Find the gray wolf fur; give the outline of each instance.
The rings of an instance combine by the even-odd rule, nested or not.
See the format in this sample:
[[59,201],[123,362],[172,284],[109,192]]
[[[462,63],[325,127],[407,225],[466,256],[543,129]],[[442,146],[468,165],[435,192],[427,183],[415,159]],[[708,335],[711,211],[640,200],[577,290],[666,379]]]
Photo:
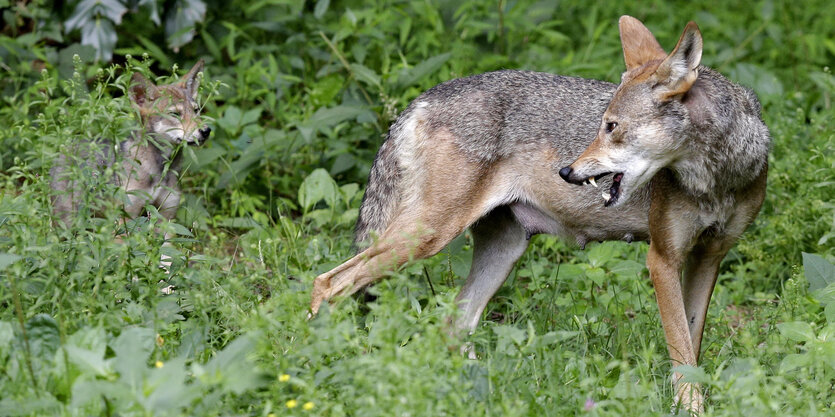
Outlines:
[[[310,310],[315,314],[323,300],[357,291],[408,260],[431,256],[469,227],[475,244],[471,272],[457,298],[461,310],[454,327],[465,331],[475,329],[485,307],[527,247],[530,236],[539,233],[557,234],[582,246],[593,240],[650,241],[647,263],[656,294],[671,360],[676,364],[697,364],[706,312],[721,260],[756,216],[764,199],[770,135],[760,116],[760,103],[752,91],[734,84],[700,63],[703,40],[696,24],[690,21],[673,51],[667,55],[643,23],[624,15],[619,23],[626,68],[620,84],[532,72],[500,71],[449,81],[432,88],[413,101],[392,126],[374,162],[356,228],[356,242],[367,247],[345,263],[315,278]],[[677,403],[693,412],[701,411],[703,398],[697,384],[678,383],[680,375],[674,374]]]
[[91,178],[77,178],[79,174],[95,177],[112,171],[109,182],[123,189],[125,193],[124,210],[126,218],[137,218],[149,204],[155,207],[163,217],[170,220],[174,217],[179,206],[181,194],[177,184],[177,174],[180,153],[175,151],[180,144],[200,145],[209,137],[211,129],[205,126],[200,116],[197,100],[200,80],[199,74],[205,65],[201,59],[181,80],[171,84],[158,86],[139,73],[133,73],[128,94],[141,119],[141,128],[122,140],[95,139],[81,140],[71,146],[67,153],[60,155],[51,171],[52,204],[56,222],[68,227],[72,225],[75,217],[82,208],[91,215],[98,215],[93,200],[99,200],[101,196],[91,196],[87,188]]

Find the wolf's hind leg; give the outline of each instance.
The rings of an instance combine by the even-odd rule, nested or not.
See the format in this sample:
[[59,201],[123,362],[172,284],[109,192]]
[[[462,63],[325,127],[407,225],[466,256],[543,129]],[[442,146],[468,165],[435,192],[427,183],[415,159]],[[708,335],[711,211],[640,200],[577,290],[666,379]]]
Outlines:
[[416,220],[411,216],[402,214],[393,220],[377,241],[367,249],[332,270],[320,275],[315,279],[311,302],[311,311],[315,315],[323,301],[338,295],[349,295],[379,279],[388,271],[393,270],[410,260],[424,259],[437,253],[468,226],[469,222],[458,222],[452,221],[442,224],[437,220],[443,218],[438,212],[429,217],[436,220],[434,225]]
[[456,320],[455,329],[471,331],[475,329],[487,304],[505,281],[515,263],[528,247],[525,229],[516,221],[508,206],[502,206],[494,210],[471,226],[474,243],[473,260],[468,278],[456,299],[460,309],[460,315]]

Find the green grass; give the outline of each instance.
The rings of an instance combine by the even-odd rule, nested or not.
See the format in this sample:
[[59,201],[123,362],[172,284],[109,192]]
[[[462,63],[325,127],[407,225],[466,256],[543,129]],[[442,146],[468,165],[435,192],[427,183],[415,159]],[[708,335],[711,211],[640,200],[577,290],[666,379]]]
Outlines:
[[[409,264],[369,290],[370,295],[346,298],[308,321],[307,310],[313,278],[350,257],[351,234],[371,160],[390,122],[419,92],[449,78],[502,68],[532,69],[618,81],[623,66],[616,26],[617,17],[626,12],[643,20],[669,50],[689,19],[698,22],[705,40],[704,63],[758,92],[773,139],[767,199],[761,214],[725,260],[709,311],[699,368],[681,370],[707,388],[707,416],[828,415],[835,402],[835,127],[832,115],[835,19],[828,1],[774,1],[713,3],[461,2],[232,3],[211,7],[194,40],[178,52],[145,46],[135,33],[164,46],[161,28],[147,33],[140,18],[130,14],[118,28],[115,65],[90,62],[72,33],[57,41],[51,31],[72,9],[9,7],[19,30],[0,33],[0,269],[0,415],[290,415],[354,416],[377,415],[599,415],[669,415],[672,401],[671,368],[645,262],[646,244],[605,243],[578,250],[551,236],[537,236],[487,310],[481,326],[464,340],[449,336],[446,323],[455,313],[453,300],[468,271],[472,242],[466,234],[429,260]],[[118,137],[136,125],[123,91],[132,69],[171,75],[170,61],[184,68],[199,57],[207,58],[205,97],[214,132],[206,147],[186,150],[181,184],[187,195],[176,219],[174,246],[164,249],[151,221],[130,222],[119,243],[118,206],[110,204],[103,219],[82,218],[75,229],[52,227],[47,172],[62,146],[88,136]],[[177,257],[169,273],[157,267],[161,251]],[[473,341],[479,360],[467,360],[457,347]],[[106,195],[116,191],[102,183],[90,185]],[[178,289],[170,296],[159,291],[169,284]]]

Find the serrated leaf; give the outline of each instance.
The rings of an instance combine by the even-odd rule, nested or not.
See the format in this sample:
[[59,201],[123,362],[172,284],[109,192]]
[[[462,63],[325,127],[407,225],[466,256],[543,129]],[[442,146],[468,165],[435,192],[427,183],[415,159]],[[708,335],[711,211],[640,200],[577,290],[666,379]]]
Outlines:
[[790,340],[798,342],[806,342],[815,340],[816,336],[810,324],[805,322],[788,322],[776,324],[778,329],[782,335]]
[[812,254],[803,252],[802,255],[804,269],[806,278],[809,283],[809,290],[814,291],[825,287],[834,282],[835,282],[835,266],[822,257],[816,254]]
[[412,85],[427,75],[436,71],[441,68],[444,63],[451,57],[451,53],[445,53],[430,58],[411,68],[402,70],[399,75],[397,85],[402,88]]

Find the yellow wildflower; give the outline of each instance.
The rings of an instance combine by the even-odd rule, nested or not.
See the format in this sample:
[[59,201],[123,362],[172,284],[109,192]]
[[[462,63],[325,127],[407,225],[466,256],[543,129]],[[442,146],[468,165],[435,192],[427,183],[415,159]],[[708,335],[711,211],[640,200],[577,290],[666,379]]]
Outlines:
[[162,368],[164,365],[165,364],[161,361],[156,361],[155,363],[155,367],[158,368]]
[[281,382],[285,382],[289,381],[290,377],[288,374],[283,374],[279,376],[279,381]]
[[285,403],[287,408],[295,408],[298,404],[297,400],[290,400]]
[[303,405],[303,409],[308,411],[314,408],[314,403],[312,402],[307,402]]

